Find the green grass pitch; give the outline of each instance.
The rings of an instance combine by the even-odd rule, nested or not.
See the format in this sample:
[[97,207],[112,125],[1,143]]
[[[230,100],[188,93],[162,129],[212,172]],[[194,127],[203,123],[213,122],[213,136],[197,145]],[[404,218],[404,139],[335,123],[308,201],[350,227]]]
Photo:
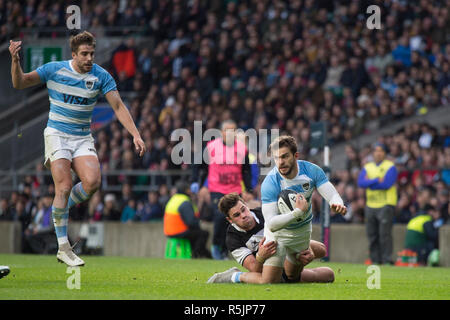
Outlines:
[[68,273],[66,266],[57,262],[55,256],[37,255],[16,255],[0,254],[0,265],[9,265],[12,273],[0,280],[0,300],[17,299],[21,300],[48,299],[52,300],[59,299],[69,300],[73,299],[96,300],[106,299],[119,300],[254,300],[374,300],[411,300],[448,300],[450,296],[450,268],[431,268],[427,267],[413,268],[386,266],[380,266],[380,289],[368,289],[367,282],[371,274],[367,273],[367,266],[360,264],[330,263],[314,262],[308,267],[329,266],[335,271],[335,282],[327,284],[284,284],[262,285],[236,284],[206,284],[207,279],[215,272],[220,272],[238,264],[233,261],[195,260],[174,260],[147,258],[105,257],[83,256],[87,266],[80,268],[80,289],[68,289],[67,283],[76,284],[69,278],[74,279],[75,273]]

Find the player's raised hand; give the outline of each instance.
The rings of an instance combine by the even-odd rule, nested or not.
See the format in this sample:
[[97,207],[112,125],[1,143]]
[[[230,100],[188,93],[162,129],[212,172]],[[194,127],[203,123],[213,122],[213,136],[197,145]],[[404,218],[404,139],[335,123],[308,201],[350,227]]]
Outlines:
[[331,206],[331,210],[336,213],[338,213],[344,216],[347,212],[347,210],[346,206],[338,204],[332,204]]
[[306,212],[308,209],[309,205],[306,199],[303,194],[299,193],[297,194],[296,203],[296,208],[300,209],[302,212]]
[[21,48],[21,41],[14,41],[10,40],[9,52],[10,52],[12,58],[17,61],[19,60],[19,52]]
[[137,136],[133,138],[133,142],[135,146],[136,150],[138,153],[141,158],[144,154],[146,150],[146,147],[144,142],[140,136]]

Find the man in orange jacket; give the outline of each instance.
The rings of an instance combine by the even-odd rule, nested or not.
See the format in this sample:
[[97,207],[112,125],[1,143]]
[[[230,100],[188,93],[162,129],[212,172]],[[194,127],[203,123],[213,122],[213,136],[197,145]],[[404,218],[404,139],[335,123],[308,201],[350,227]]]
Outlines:
[[189,183],[180,180],[176,184],[177,193],[170,198],[165,208],[164,219],[164,232],[167,237],[184,238],[190,241],[194,258],[211,258],[211,254],[206,248],[206,244],[209,235],[208,231],[202,230],[200,227],[197,208],[190,198],[191,194]]

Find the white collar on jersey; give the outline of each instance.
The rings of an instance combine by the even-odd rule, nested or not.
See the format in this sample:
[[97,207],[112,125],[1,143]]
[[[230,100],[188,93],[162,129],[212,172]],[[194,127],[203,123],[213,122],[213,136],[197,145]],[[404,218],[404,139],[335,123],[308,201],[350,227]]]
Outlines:
[[86,76],[85,77],[90,75],[90,73],[89,72],[85,73],[80,73],[76,71],[72,64],[73,63],[73,59],[69,60],[69,66],[71,70],[72,71],[77,74],[82,76]]

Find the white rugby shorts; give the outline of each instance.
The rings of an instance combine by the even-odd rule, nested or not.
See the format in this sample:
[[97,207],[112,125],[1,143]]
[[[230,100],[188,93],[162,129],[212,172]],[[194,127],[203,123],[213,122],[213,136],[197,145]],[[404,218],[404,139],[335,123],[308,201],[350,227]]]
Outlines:
[[50,162],[59,159],[67,159],[70,161],[77,157],[91,155],[98,157],[95,147],[95,141],[91,134],[84,136],[71,135],[60,131],[53,128],[47,127],[44,131],[45,157],[44,164],[48,169],[50,166]]
[[268,265],[283,268],[285,259],[295,265],[299,265],[300,263],[296,257],[298,253],[309,248],[312,230],[312,223],[308,223],[298,228],[290,230],[283,230],[278,231],[274,234],[265,228],[264,232],[266,237],[266,241],[276,240],[277,244],[276,253],[265,261],[264,265]]

